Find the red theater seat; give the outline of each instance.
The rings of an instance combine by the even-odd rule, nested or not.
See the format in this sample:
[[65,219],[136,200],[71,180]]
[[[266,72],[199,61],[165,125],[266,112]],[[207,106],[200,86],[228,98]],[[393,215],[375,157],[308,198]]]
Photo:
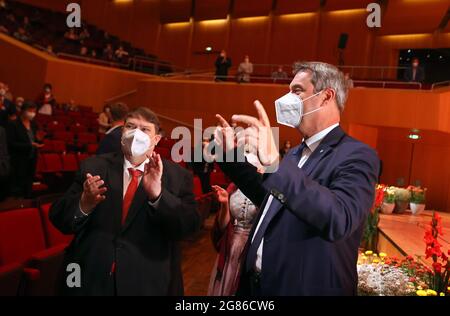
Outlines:
[[7,296],[16,296],[19,292],[19,288],[23,273],[23,265],[19,263],[15,263],[17,264],[12,264],[0,266],[0,297]]
[[45,236],[47,246],[50,247],[63,245],[67,245],[72,241],[73,237],[72,235],[63,235],[60,231],[56,229],[50,221],[49,216],[49,212],[51,205],[50,203],[41,205],[40,209],[42,218]]
[[62,156],[61,154],[62,164],[62,171],[69,172],[74,172],[78,170],[78,163],[77,158],[75,154],[63,154]]
[[193,190],[196,197],[199,197],[203,195],[202,187],[200,178],[198,176],[194,176],[193,181],[194,179],[193,186]]
[[89,156],[89,155],[85,153],[78,153],[77,155],[77,159],[80,166],[81,162],[90,157]]
[[40,215],[37,208],[30,208],[26,209],[19,209],[0,213],[0,265],[3,265],[18,262],[24,262],[34,254],[45,249],[45,242]]
[[43,172],[46,173],[54,173],[61,172],[63,169],[62,162],[60,156],[60,155],[53,153],[49,154],[42,154],[42,156],[44,163],[44,168]]
[[93,155],[95,155],[98,149],[99,145],[97,144],[88,144],[87,146],[87,150],[88,154]]
[[230,182],[226,177],[224,173],[220,170],[215,170],[211,173],[210,177],[210,181],[211,185],[216,185],[224,187],[228,185]]
[[79,133],[78,136],[78,144],[86,145],[89,144],[95,144],[98,142],[97,135],[93,133]]
[[73,144],[74,137],[74,133],[72,132],[60,131],[58,131],[54,133],[54,139],[57,140],[63,141],[69,144]]

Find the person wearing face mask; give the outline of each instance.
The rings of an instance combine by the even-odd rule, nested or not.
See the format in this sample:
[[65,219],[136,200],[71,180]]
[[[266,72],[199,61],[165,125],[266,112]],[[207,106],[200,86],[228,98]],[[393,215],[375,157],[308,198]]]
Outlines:
[[7,127],[7,135],[9,151],[11,159],[12,170],[11,179],[11,195],[21,198],[32,198],[32,186],[36,168],[38,149],[43,147],[42,140],[38,136],[37,132],[38,130],[37,125],[34,121],[37,107],[33,102],[28,101],[23,104],[21,113],[18,119],[9,123]]
[[232,120],[240,124],[249,126],[245,133],[235,135],[227,121],[217,114],[222,126],[215,133],[224,135],[225,152],[230,150],[235,151],[243,136],[249,137],[257,147],[258,158],[268,170],[262,178],[248,162],[229,162],[219,163],[221,168],[247,197],[261,210],[249,237],[241,271],[242,275],[238,295],[275,296],[323,295],[328,296],[357,295],[357,266],[358,249],[368,214],[373,203],[379,168],[379,158],[374,150],[361,142],[346,135],[339,125],[341,115],[346,103],[348,88],[343,75],[335,66],[318,62],[302,62],[294,65],[294,78],[290,85],[290,92],[275,102],[278,123],[298,130],[303,137],[302,143],[291,149],[281,162],[268,117],[264,108],[258,100],[254,103],[259,116],[233,115]]
[[215,81],[227,81],[228,72],[232,65],[232,63],[231,59],[227,57],[227,54],[225,50],[222,50],[215,63],[216,70],[215,77]]
[[43,92],[41,94],[38,98],[36,102],[39,108],[38,113],[41,114],[45,115],[49,115],[51,116],[53,112],[53,110],[56,106],[57,103],[55,98],[52,92],[52,85],[47,83],[44,86]]
[[[211,235],[214,247],[218,253],[217,259],[211,274],[208,296],[231,296],[235,294],[237,286],[239,282],[239,268],[241,265],[242,254],[251,229],[259,210],[250,199],[248,199],[232,182],[226,190],[218,186],[213,186],[216,197],[220,204],[220,209],[216,216]],[[249,153],[246,156],[247,161],[255,167],[259,173],[264,174],[264,168],[259,161],[255,154]]]
[[[172,162],[163,159],[153,150],[161,138],[159,121],[156,115],[147,108],[141,107],[130,112],[125,120],[122,136],[122,151],[89,158],[82,163],[73,183],[64,196],[52,205],[49,216],[52,223],[64,234],[75,234],[74,239],[66,251],[64,262],[61,272],[60,294],[66,295],[101,296],[126,295],[147,296],[182,295],[183,291],[181,270],[179,241],[199,229],[200,223],[193,191],[193,177],[189,171]],[[66,282],[68,275],[66,268],[69,263],[77,263],[81,269],[81,287],[69,287]]]
[[425,79],[425,75],[424,70],[420,65],[419,60],[418,58],[413,58],[411,63],[411,67],[410,67],[404,71],[404,81],[409,82],[416,82],[423,83]]

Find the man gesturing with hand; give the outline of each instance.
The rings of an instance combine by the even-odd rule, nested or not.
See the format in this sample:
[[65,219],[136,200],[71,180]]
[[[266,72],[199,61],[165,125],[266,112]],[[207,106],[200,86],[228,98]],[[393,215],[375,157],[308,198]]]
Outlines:
[[221,126],[216,131],[216,142],[223,146],[227,157],[233,156],[230,152],[247,141],[265,166],[271,166],[272,172],[260,177],[255,168],[246,162],[219,162],[223,170],[246,196],[250,198],[261,210],[249,237],[244,263],[241,270],[241,279],[238,294],[262,296],[297,295],[356,295],[357,285],[357,273],[356,266],[359,246],[366,218],[372,205],[379,166],[379,159],[373,149],[345,134],[339,125],[341,114],[344,109],[348,90],[343,74],[335,67],[326,63],[311,62],[295,64],[294,78],[286,95],[275,101],[277,120],[279,124],[297,129],[304,138],[302,143],[290,151],[281,162],[270,127],[269,119],[261,103],[256,100],[255,107],[258,117],[234,115],[232,121],[247,128],[235,136],[227,121],[217,114]]
[[[183,295],[183,290],[179,249],[177,242],[197,230],[200,223],[193,192],[193,179],[189,172],[176,164],[162,159],[154,150],[161,137],[159,133],[160,126],[156,115],[147,108],[138,108],[127,115],[122,136],[122,152],[107,154],[90,158],[83,162],[73,184],[61,199],[52,205],[50,216],[52,223],[63,233],[76,235],[66,251],[60,287],[63,295]],[[81,269],[81,287],[69,287],[66,283],[66,266],[72,263],[78,264]]]

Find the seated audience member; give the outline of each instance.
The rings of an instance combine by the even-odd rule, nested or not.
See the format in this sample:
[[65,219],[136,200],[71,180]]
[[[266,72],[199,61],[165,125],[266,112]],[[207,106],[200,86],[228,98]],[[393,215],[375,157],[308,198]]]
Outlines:
[[124,62],[125,56],[126,58],[129,54],[128,52],[124,50],[123,46],[120,46],[115,52],[115,56],[118,61],[120,62]]
[[283,66],[279,65],[277,70],[272,73],[271,77],[274,83],[280,82],[281,83],[287,83],[288,76],[286,72],[283,70]]
[[38,149],[44,146],[40,143],[43,139],[38,139],[37,132],[38,128],[34,120],[36,113],[37,106],[32,101],[28,101],[23,104],[20,116],[17,120],[8,124],[7,133],[8,144],[12,167],[11,192],[14,196],[18,197],[31,198],[32,194],[32,185],[36,167]]
[[75,101],[76,100],[71,99],[67,105],[66,106],[66,111],[75,112],[79,112],[79,108]]
[[238,72],[237,76],[238,82],[250,82],[250,77],[253,72],[253,64],[251,63],[248,55],[246,55],[244,61],[241,63],[240,64],[238,68]]
[[75,30],[74,28],[70,28],[64,35],[64,37],[68,40],[73,41],[77,41],[79,40],[79,36],[77,35]]
[[82,46],[80,50],[80,56],[87,57],[88,55],[88,51],[87,47],[83,46]]
[[29,19],[26,15],[23,19],[23,22],[22,26],[26,33],[29,34],[31,30],[31,24]]
[[38,98],[36,103],[39,108],[38,114],[42,114],[47,115],[52,115],[53,111],[53,108],[56,107],[56,101],[53,95],[52,90],[52,85],[48,83],[44,85],[44,89],[40,96]]
[[282,158],[286,155],[287,155],[291,148],[291,143],[288,139],[287,141],[285,141],[283,148],[280,149],[280,157]]
[[111,44],[107,44],[106,48],[103,51],[103,57],[105,60],[112,61],[114,60],[114,52]]
[[354,88],[354,83],[352,79],[351,78],[349,73],[345,73],[344,77],[349,89]]
[[98,121],[99,125],[99,129],[98,132],[102,134],[105,134],[107,130],[111,127],[110,106],[108,104],[104,106],[103,110],[99,115]]
[[162,296],[182,293],[180,256],[176,244],[198,230],[200,222],[193,191],[193,178],[189,171],[172,162],[161,158],[154,150],[160,140],[159,129],[159,121],[155,114],[147,108],[142,107],[128,113],[123,130],[122,151],[89,158],[82,163],[73,183],[65,195],[51,206],[49,217],[54,226],[65,234],[75,234],[74,240],[65,253],[64,262],[61,266],[61,273],[67,276],[66,265],[74,262],[82,267],[82,287],[72,287],[66,283],[66,276],[60,278],[60,294],[72,296]]
[[93,58],[97,58],[97,53],[95,49],[92,50],[90,55],[92,55],[89,57]]
[[56,55],[53,50],[53,46],[52,45],[48,45],[46,49],[46,52],[51,55]]
[[8,194],[8,179],[10,172],[10,160],[8,152],[6,132],[4,128],[0,126],[0,201],[4,200]]
[[89,38],[90,36],[90,34],[87,28],[88,27],[84,27],[82,31],[79,36],[80,41],[83,42],[84,40]]
[[4,84],[0,82],[0,126],[6,127],[9,117],[16,112],[16,110],[14,104],[7,97],[8,91],[8,87]]
[[105,154],[110,153],[116,152],[120,152],[121,148],[121,139],[124,122],[129,110],[127,105],[123,103],[115,103],[110,106],[111,128],[105,133],[105,137],[100,141],[98,150],[97,151],[97,155]]
[[423,83],[425,79],[425,74],[424,69],[420,66],[420,62],[418,58],[413,58],[411,64],[409,68],[405,70],[404,75],[404,80],[407,82],[416,82]]
[[[211,275],[208,296],[231,296],[235,294],[239,283],[239,270],[241,266],[242,256],[250,231],[257,217],[259,210],[233,183],[226,190],[218,186],[212,186],[220,205],[220,209],[216,216],[212,232],[213,245],[219,253]],[[264,169],[255,154],[247,154],[246,159],[250,163],[263,175]]]
[[19,40],[25,42],[29,42],[31,40],[25,29],[23,27],[19,27],[17,31],[14,33],[14,37]]

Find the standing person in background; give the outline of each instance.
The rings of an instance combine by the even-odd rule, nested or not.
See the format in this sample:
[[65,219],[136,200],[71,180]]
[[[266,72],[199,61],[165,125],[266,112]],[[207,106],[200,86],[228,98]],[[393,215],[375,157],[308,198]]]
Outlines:
[[[211,275],[210,283],[208,293],[209,296],[231,296],[235,294],[239,281],[239,275],[244,247],[246,243],[251,229],[258,214],[259,209],[232,183],[226,190],[218,186],[212,186],[220,205],[220,209],[216,216],[211,235],[214,247],[219,253]],[[246,154],[247,161],[255,167],[262,176],[264,169],[255,154]]]
[[0,126],[6,127],[9,117],[15,113],[16,112],[14,104],[10,101],[7,96],[8,92],[8,87],[4,83],[0,82]]
[[407,69],[405,70],[404,75],[404,80],[407,82],[416,82],[423,83],[425,79],[425,74],[424,70],[421,66],[420,68],[420,63],[418,58],[413,58],[412,61],[411,66]]
[[36,166],[38,149],[43,147],[42,140],[37,138],[37,125],[34,121],[36,114],[37,107],[35,103],[28,101],[23,104],[20,116],[17,120],[10,123],[7,128],[7,136],[12,166],[12,186],[11,193],[17,197],[31,198],[32,194],[32,187]]
[[286,72],[283,70],[283,66],[281,65],[279,65],[277,70],[272,73],[271,77],[274,83],[280,82],[281,83],[287,83],[288,76]]
[[215,80],[218,81],[227,81],[228,71],[230,67],[231,69],[232,63],[231,59],[227,57],[227,54],[225,50],[222,50],[220,54],[215,63],[216,70],[216,74]]
[[116,152],[120,152],[121,148],[121,142],[122,132],[125,120],[125,119],[128,114],[129,109],[127,105],[123,103],[115,103],[110,106],[110,116],[112,121],[111,123],[111,127],[106,133],[105,137],[100,141],[98,150],[97,151],[97,155],[105,154],[110,153]]
[[110,112],[111,108],[110,105],[106,104],[103,109],[103,110],[99,115],[98,121],[99,125],[99,131],[97,131],[101,134],[105,134],[107,130],[111,127],[110,121],[111,119]]
[[56,106],[56,100],[52,92],[52,85],[48,83],[44,85],[44,89],[40,96],[38,98],[36,102],[36,103],[39,108],[38,113],[51,116],[53,112],[53,110]]
[[248,55],[246,55],[244,61],[245,62],[240,63],[240,64],[238,68],[238,73],[237,80],[238,78],[238,83],[243,82],[250,82],[250,77],[253,72],[253,64],[251,63]]

